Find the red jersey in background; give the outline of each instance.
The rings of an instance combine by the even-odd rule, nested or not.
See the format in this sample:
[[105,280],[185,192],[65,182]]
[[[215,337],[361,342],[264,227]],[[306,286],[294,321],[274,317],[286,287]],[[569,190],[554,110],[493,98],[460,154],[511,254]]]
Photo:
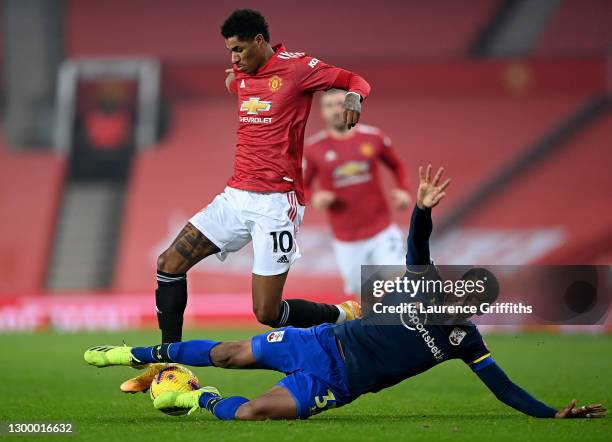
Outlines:
[[304,182],[308,192],[312,189],[314,178],[318,177],[320,188],[332,192],[336,195],[336,199],[328,210],[330,222],[334,236],[340,241],[355,241],[369,238],[388,227],[392,221],[391,213],[385,198],[379,176],[378,162],[381,161],[392,171],[398,187],[409,190],[404,166],[392,147],[390,139],[376,127],[358,124],[349,138],[341,139],[334,138],[325,130],[309,138],[305,152],[305,171]]

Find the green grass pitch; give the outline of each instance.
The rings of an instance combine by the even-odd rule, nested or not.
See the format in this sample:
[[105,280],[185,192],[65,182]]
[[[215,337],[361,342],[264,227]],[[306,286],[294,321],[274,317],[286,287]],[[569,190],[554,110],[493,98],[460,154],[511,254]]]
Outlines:
[[[153,409],[148,395],[123,395],[118,388],[120,381],[137,373],[133,369],[120,367],[98,369],[85,364],[81,356],[86,347],[103,344],[120,344],[124,340],[131,345],[153,345],[159,337],[156,331],[141,332],[61,334],[55,333],[0,335],[3,369],[0,385],[0,422],[36,421],[72,421],[76,432],[73,436],[7,436],[6,440],[49,438],[94,441],[263,441],[280,440],[337,441],[388,440],[443,441],[447,440],[568,441],[612,441],[612,421],[609,417],[598,420],[539,420],[522,415],[498,402],[461,361],[451,361],[376,395],[366,395],[348,406],[323,413],[306,421],[282,422],[219,422],[203,411],[189,417],[169,417]],[[580,402],[599,402],[612,406],[612,336],[563,336],[551,334],[519,334],[515,335],[492,335],[485,338],[496,360],[515,382],[548,404],[559,407],[575,397]],[[263,392],[281,378],[281,374],[259,370],[233,371],[214,368],[195,368],[203,385],[216,385],[223,394],[252,397]],[[211,330],[187,332],[185,338],[237,339],[249,336],[249,331]]]

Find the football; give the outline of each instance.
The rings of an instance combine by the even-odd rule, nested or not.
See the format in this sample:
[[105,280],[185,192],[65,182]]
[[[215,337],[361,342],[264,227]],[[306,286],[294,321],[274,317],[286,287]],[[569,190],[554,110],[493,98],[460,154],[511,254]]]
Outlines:
[[[161,394],[165,392],[187,392],[199,389],[200,385],[199,381],[195,374],[185,367],[181,365],[172,365],[158,372],[151,384],[150,391],[150,396],[153,401]],[[171,416],[185,415],[190,410],[179,408],[159,410]]]

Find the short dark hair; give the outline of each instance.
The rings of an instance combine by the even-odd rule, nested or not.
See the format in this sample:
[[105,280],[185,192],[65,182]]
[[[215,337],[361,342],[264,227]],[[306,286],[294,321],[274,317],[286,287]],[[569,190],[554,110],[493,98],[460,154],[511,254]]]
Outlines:
[[225,21],[221,27],[221,33],[224,38],[236,37],[240,40],[247,41],[251,41],[260,33],[266,42],[270,41],[268,25],[263,15],[258,11],[250,9],[237,9]]
[[492,272],[485,268],[479,267],[474,267],[466,272],[461,278],[463,280],[472,280],[477,281],[479,280],[484,282],[484,290],[482,294],[478,295],[478,299],[480,303],[491,303],[495,302],[499,295],[500,287],[498,280]]

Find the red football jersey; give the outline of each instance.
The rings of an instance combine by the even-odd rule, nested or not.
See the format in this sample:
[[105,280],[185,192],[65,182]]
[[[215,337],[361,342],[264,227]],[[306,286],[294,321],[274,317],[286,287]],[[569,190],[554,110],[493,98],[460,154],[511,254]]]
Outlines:
[[[234,67],[235,79],[231,85],[231,90],[237,92],[239,122],[233,175],[228,182],[229,186],[239,189],[262,192],[288,192],[294,190],[300,203],[304,205],[302,167],[302,157],[305,125],[308,117],[314,92],[337,87],[346,87],[353,74],[300,52],[287,52],[282,44],[273,47],[275,53],[261,69],[253,75],[243,73]],[[362,87],[350,88],[365,98],[369,91],[369,85],[359,77]]]
[[398,187],[408,190],[404,166],[395,153],[390,140],[384,133],[375,127],[357,124],[349,138],[337,139],[329,135],[327,131],[322,131],[308,139],[305,155],[305,186],[309,190],[317,176],[320,188],[332,192],[336,195],[336,200],[328,209],[329,218],[334,236],[340,241],[355,241],[370,238],[390,225],[392,218],[383,191],[379,176],[378,162],[381,161],[392,170]]

